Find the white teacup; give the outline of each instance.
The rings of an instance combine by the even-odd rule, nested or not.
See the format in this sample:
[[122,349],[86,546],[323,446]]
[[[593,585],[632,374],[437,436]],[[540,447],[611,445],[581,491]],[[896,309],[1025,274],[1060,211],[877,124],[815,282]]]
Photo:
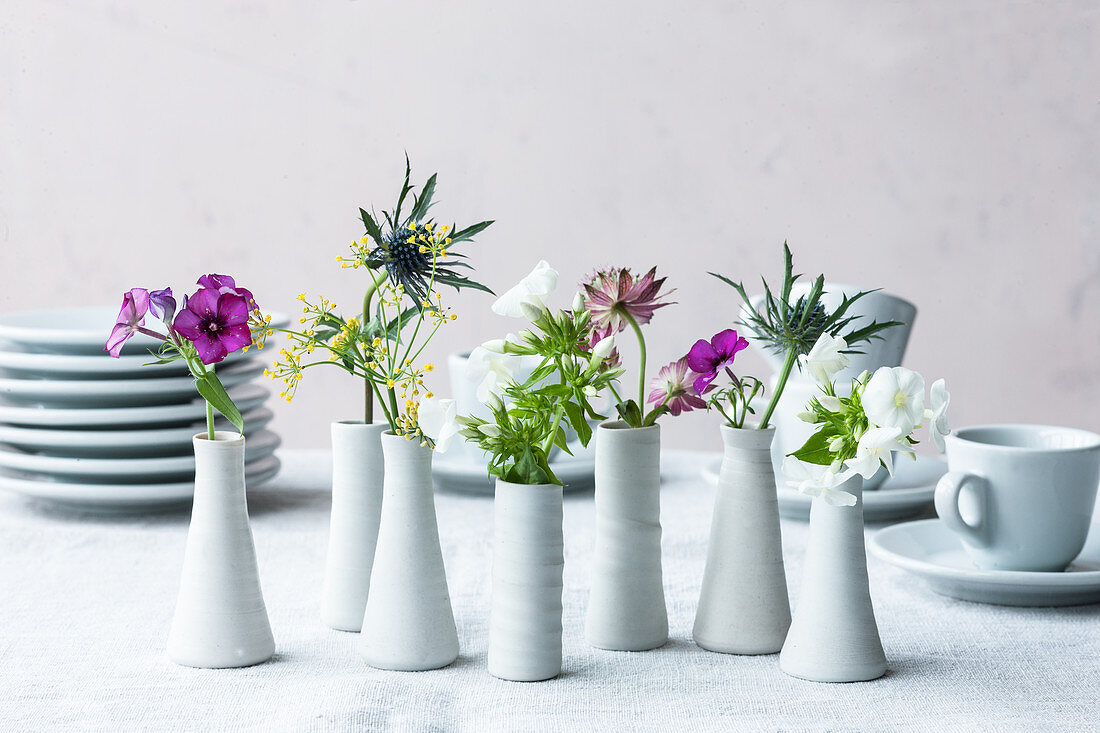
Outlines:
[[936,511],[947,527],[959,535],[970,558],[979,569],[1038,571],[1063,571],[1082,550],[1088,534],[1100,478],[1100,435],[1080,429],[1031,425],[988,425],[961,429],[946,438],[949,472],[940,479],[935,494]]

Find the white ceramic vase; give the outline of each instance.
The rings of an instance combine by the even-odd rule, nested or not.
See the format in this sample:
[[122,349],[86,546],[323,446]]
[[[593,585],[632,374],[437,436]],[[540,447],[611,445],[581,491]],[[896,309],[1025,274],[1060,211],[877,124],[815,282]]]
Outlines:
[[366,424],[360,421],[332,422],[331,435],[333,458],[332,501],[329,539],[322,593],[321,612],[323,622],[333,629],[358,632],[362,624],[369,588],[382,507],[383,460],[380,436],[389,426],[385,423]]
[[562,487],[555,485],[517,485],[497,479],[496,483],[492,593],[488,649],[488,669],[491,674],[502,679],[529,682],[553,678],[562,671],[562,602],[564,557]]
[[170,659],[180,665],[204,668],[225,668],[249,666],[265,661],[274,654],[275,646],[260,585],[255,549],[247,511],[244,474],[245,438],[236,433],[218,431],[214,441],[201,432],[193,438],[195,458],[195,489],[191,520],[187,538],[179,595],[166,647]]
[[387,431],[380,436],[385,465],[381,517],[374,560],[359,641],[360,652],[368,664],[376,668],[404,671],[419,671],[445,667],[457,658],[459,647],[439,539],[431,473],[432,449]]
[[595,486],[596,540],[590,578],[591,588],[586,620],[586,640],[590,645],[607,650],[640,651],[659,647],[668,640],[668,624],[662,577],[660,506],[660,427],[630,428],[622,421],[603,423],[596,430]]
[[724,447],[700,597],[692,637],[701,648],[716,652],[739,654],[768,654],[780,652],[792,619],[785,576],[775,479],[770,455],[775,429],[736,429],[722,424],[721,429]]
[[850,682],[874,679],[884,675],[886,660],[879,636],[869,591],[864,535],[862,492],[862,478],[857,475],[837,487],[856,496],[858,502],[853,506],[832,506],[819,496],[814,498],[811,507],[809,537],[796,609],[780,658],[780,668],[789,675],[819,682]]

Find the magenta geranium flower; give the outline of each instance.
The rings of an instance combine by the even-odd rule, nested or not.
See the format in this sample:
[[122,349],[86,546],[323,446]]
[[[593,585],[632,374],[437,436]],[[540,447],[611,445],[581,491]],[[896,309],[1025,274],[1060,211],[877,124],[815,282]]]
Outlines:
[[647,400],[657,406],[666,405],[673,416],[706,406],[693,382],[697,375],[690,370],[686,356],[660,369],[657,376],[651,382],[652,389]]
[[667,278],[656,278],[656,266],[637,280],[629,268],[613,268],[594,272],[584,284],[586,306],[595,324],[602,326],[610,326],[616,333],[624,330],[628,324],[627,315],[639,325],[649,323],[656,309],[672,303],[658,301],[670,293],[658,293]]
[[690,369],[698,374],[694,383],[695,391],[701,394],[717,376],[719,371],[733,363],[736,353],[748,347],[748,340],[739,336],[736,330],[726,329],[713,337],[709,342],[701,338],[694,344],[685,358]]
[[144,327],[144,319],[149,310],[150,300],[150,293],[144,288],[135,288],[124,294],[124,300],[115,324],[103,349],[109,352],[110,356],[118,358],[125,342]]
[[229,354],[248,346],[253,341],[248,323],[250,305],[243,294],[231,292],[221,292],[217,289],[204,287],[184,301],[183,308],[175,318],[173,328],[179,335],[193,343],[203,364],[212,364],[220,362]]

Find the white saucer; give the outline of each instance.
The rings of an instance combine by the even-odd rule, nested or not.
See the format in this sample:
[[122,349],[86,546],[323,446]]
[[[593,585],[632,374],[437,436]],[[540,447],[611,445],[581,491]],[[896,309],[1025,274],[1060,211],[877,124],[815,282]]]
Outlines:
[[[96,458],[120,458],[183,455],[193,453],[192,437],[205,429],[205,420],[181,427],[132,430],[41,429],[0,424],[0,443],[47,455]],[[265,428],[275,416],[268,408],[256,408],[243,413],[246,436]],[[215,423],[217,428],[223,430],[233,429],[223,417],[217,416]]]
[[[139,484],[94,484],[57,482],[39,479],[28,474],[0,471],[0,487],[33,498],[87,511],[106,513],[131,513],[170,508],[186,505],[193,499],[194,481]],[[280,460],[273,455],[246,465],[246,483],[249,491],[277,474],[280,467]]]
[[[74,479],[91,483],[153,482],[160,481],[194,479],[195,455],[141,458],[84,458],[51,456],[24,452],[8,448],[0,448],[0,468],[62,480]],[[245,460],[251,462],[271,455],[282,442],[274,432],[264,430],[247,438]]]
[[1065,572],[1050,572],[979,570],[973,566],[959,539],[936,518],[900,524],[880,530],[870,540],[870,551],[881,559],[911,572],[925,580],[934,592],[963,600],[1011,606],[1062,606],[1087,604],[1100,602],[1100,524],[1093,524],[1085,548]]
[[[448,492],[492,496],[494,492],[494,477],[488,477],[485,464],[473,461],[467,455],[457,454],[449,458],[447,453],[434,455],[432,473],[437,490]],[[565,484],[564,491],[581,491],[592,488],[594,484],[594,460],[590,454],[576,457],[563,455],[549,463],[560,480]]]
[[[0,405],[0,422],[19,425],[62,427],[78,427],[161,425],[188,423],[205,418],[205,400],[198,399],[192,402],[183,404],[134,407],[54,409],[50,408]],[[269,391],[255,384],[245,384],[227,391],[241,412],[259,406],[271,395]]]
[[[52,408],[104,407],[167,404],[189,402],[197,395],[194,377],[187,375],[162,378],[79,380],[34,379],[0,379],[0,397],[11,402],[40,404]],[[233,364],[217,372],[219,380],[227,388],[248,382],[263,372],[265,366],[255,359]]]
[[[902,458],[895,461],[895,476],[887,479],[879,489],[865,491],[863,495],[864,517],[866,522],[883,522],[912,516],[918,514],[932,506],[937,481],[947,470],[946,462],[939,458],[931,456],[918,456],[916,461]],[[785,486],[782,477],[777,475],[777,492],[780,515],[786,518],[808,521],[812,498]],[[716,485],[721,464],[721,457],[706,464],[702,470],[704,479]]]
[[[102,354],[105,343],[119,313],[119,306],[89,307],[25,311],[0,315],[0,339],[16,344],[27,350],[59,354]],[[160,341],[142,334],[135,334],[125,345],[123,354],[144,354],[151,348],[158,348]],[[272,313],[272,326],[282,327],[289,323],[289,318],[284,314]],[[146,322],[154,330],[162,330],[164,326],[155,318],[150,316]]]

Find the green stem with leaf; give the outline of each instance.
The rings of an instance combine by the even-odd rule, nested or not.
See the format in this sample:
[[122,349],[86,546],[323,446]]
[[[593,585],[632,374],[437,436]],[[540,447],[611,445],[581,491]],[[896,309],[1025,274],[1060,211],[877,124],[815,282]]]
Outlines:
[[632,328],[637,338],[639,346],[639,374],[638,403],[639,411],[643,408],[645,401],[646,369],[647,353],[645,340],[639,325],[631,315],[623,310],[621,314]]

